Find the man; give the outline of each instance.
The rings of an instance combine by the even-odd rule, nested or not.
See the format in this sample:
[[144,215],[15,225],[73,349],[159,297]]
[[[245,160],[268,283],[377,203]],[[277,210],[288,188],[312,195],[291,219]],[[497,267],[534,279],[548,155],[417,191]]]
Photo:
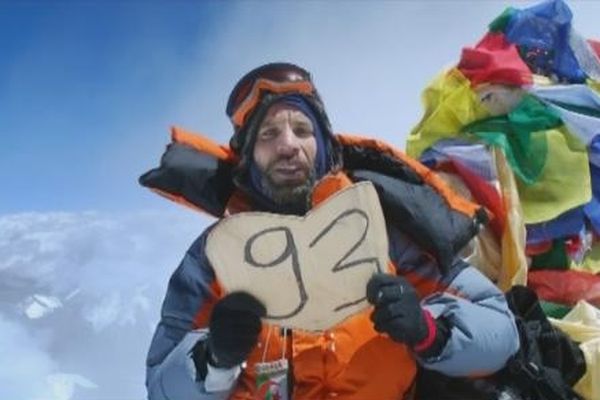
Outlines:
[[275,329],[260,320],[266,315],[265,305],[246,292],[223,293],[205,252],[209,227],[194,243],[171,278],[161,316],[147,359],[147,386],[150,400],[241,399],[288,397],[303,399],[407,399],[413,392],[417,365],[453,376],[486,375],[500,369],[517,350],[519,341],[515,324],[501,292],[472,267],[453,254],[476,233],[483,211],[448,192],[444,185],[419,164],[381,142],[333,134],[322,103],[308,72],[293,64],[277,63],[260,66],[243,77],[231,93],[226,111],[235,126],[229,149],[177,129],[159,167],[141,177],[141,183],[176,201],[220,217],[242,211],[257,210],[274,213],[303,215],[315,204],[355,181],[368,180],[376,186],[386,218],[393,274],[374,274],[364,291],[372,307],[321,333]]

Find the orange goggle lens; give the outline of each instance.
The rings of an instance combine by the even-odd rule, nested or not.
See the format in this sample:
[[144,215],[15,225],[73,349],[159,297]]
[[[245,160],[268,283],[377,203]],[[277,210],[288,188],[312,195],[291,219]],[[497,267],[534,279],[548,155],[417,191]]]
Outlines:
[[236,109],[231,116],[231,120],[235,126],[242,126],[248,115],[256,106],[260,99],[261,92],[266,91],[277,94],[291,93],[312,94],[314,93],[314,88],[311,82],[306,80],[289,82],[281,82],[273,81],[268,79],[260,78],[255,81],[246,97],[237,105]]
[[249,95],[256,81],[260,79],[264,79],[275,82],[281,83],[290,82],[311,81],[309,72],[296,65],[289,63],[269,63],[254,69],[241,78],[232,91],[229,97],[226,109],[227,115],[231,118],[234,112]]

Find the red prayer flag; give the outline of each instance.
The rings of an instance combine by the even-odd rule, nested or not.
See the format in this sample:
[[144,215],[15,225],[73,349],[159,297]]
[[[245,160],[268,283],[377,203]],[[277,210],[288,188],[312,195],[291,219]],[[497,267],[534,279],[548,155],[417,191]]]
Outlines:
[[512,85],[519,86],[532,83],[532,74],[528,67],[520,57],[516,45],[509,43],[506,39],[503,33],[494,33],[490,32],[473,48],[463,48],[461,59],[458,65],[458,69],[471,81],[472,86],[476,86],[483,83],[490,83]]

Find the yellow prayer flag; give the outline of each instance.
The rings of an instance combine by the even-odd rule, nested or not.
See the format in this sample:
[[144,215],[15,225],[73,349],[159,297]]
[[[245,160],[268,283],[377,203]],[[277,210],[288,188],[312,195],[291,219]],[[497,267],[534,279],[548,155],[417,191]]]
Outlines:
[[458,137],[472,141],[472,137],[460,132],[463,126],[480,119],[488,117],[489,113],[480,102],[476,94],[471,88],[470,82],[458,69],[454,68],[440,74],[423,92],[422,97],[425,109],[425,114],[419,123],[411,132],[407,140],[406,150],[409,155],[418,158],[421,153],[440,139]]
[[548,147],[546,161],[538,180],[530,186],[518,179],[517,184],[526,224],[538,223],[551,220],[568,210],[585,204],[591,200],[592,194],[588,155],[584,144],[564,127],[532,133],[532,135],[545,135]]

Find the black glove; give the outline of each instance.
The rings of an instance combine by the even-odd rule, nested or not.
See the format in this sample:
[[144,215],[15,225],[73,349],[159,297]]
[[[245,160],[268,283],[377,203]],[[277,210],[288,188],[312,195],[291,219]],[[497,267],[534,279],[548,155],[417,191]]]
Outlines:
[[427,320],[414,287],[403,277],[380,273],[373,276],[367,284],[367,300],[375,306],[371,319],[374,323],[374,327],[377,332],[386,333],[395,341],[405,343],[412,348],[428,337],[429,331]]
[[253,296],[244,292],[234,292],[227,295],[217,302],[213,309],[209,325],[208,351],[210,355],[209,359],[212,365],[222,368],[230,368],[239,364],[246,360],[250,352],[256,344],[262,327],[261,320],[266,314],[266,310],[263,304]]

